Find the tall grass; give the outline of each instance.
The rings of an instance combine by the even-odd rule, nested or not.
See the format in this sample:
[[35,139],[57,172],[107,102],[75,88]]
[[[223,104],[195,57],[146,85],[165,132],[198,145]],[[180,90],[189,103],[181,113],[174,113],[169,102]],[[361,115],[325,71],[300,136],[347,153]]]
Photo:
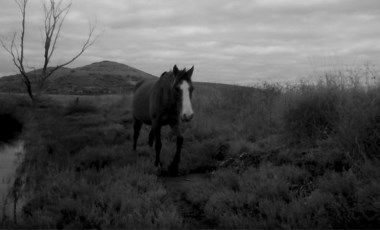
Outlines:
[[368,85],[363,83],[355,77],[350,75],[343,81],[343,77],[341,73],[337,76],[333,75],[326,75],[325,79],[313,84],[302,84],[285,92],[282,100],[287,100],[282,111],[285,131],[293,140],[300,141],[316,141],[324,139],[332,138],[335,144],[339,145],[342,150],[353,154],[355,159],[366,157],[379,157],[378,153],[380,141],[379,131],[380,101],[380,85]]
[[334,85],[326,85],[320,82],[321,83],[315,85],[309,84],[307,85],[303,84],[296,87],[292,88],[285,92],[284,99],[286,99],[287,103],[284,107],[283,115],[284,127],[283,127],[288,136],[297,141],[313,141],[319,139],[326,139],[333,131],[339,117],[338,106],[341,100],[340,89]]
[[[276,85],[265,84],[260,88],[233,86],[215,85],[217,86],[202,85],[196,86],[196,90],[194,94],[193,104],[196,115],[192,124],[193,130],[200,133],[211,132],[215,136],[227,138],[238,138],[254,140],[268,136],[276,132],[277,126],[274,109],[274,102],[280,93],[280,88]],[[200,137],[206,138],[203,133]]]

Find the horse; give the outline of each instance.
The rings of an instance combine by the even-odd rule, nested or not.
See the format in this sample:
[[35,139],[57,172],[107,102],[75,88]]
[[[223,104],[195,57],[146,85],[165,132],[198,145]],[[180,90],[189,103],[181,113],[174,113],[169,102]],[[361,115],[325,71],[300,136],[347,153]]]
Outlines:
[[194,68],[194,66],[186,72],[186,68],[180,71],[175,64],[171,71],[162,73],[158,80],[144,80],[137,83],[134,89],[134,95],[132,103],[133,128],[134,132],[133,137],[133,151],[136,151],[137,142],[141,128],[143,124],[151,126],[149,137],[149,146],[152,147],[155,141],[155,153],[156,151],[155,166],[161,171],[160,153],[162,145],[161,138],[161,130],[162,126],[169,125],[176,137],[176,152],[172,161],[168,169],[170,174],[174,175],[178,174],[178,165],[180,161],[181,150],[184,139],[181,133],[179,126],[181,122],[188,122],[193,118],[194,114],[191,101],[193,89],[192,80],[191,80]]

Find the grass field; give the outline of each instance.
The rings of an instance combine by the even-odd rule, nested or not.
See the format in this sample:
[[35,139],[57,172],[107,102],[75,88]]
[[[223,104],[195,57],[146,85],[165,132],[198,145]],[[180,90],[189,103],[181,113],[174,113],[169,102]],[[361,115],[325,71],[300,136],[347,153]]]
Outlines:
[[[39,228],[178,228],[191,227],[214,228],[339,228],[377,228],[380,224],[380,154],[380,85],[344,84],[331,78],[317,83],[306,83],[287,87],[267,84],[257,88],[204,84],[196,84],[193,101],[195,116],[192,122],[183,125],[185,140],[179,170],[183,176],[176,178],[157,177],[153,164],[154,151],[148,147],[148,127],[143,128],[136,153],[131,151],[131,134],[130,95],[86,96],[51,96],[33,110],[29,108],[24,98],[1,97],[2,106],[0,113],[11,113],[23,121],[25,128],[21,138],[25,141],[26,153],[24,161],[18,170],[19,179],[14,188],[13,198],[25,200],[17,224],[5,217],[2,227]],[[175,141],[168,128],[164,128],[163,133],[162,161],[164,170],[171,161],[175,148]]]

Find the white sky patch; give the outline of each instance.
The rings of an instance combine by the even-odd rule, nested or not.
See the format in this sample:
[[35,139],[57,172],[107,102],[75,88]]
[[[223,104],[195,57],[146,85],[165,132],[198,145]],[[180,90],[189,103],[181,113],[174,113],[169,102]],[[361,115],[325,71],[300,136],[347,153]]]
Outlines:
[[286,53],[291,54],[296,52],[296,50],[294,47],[284,46],[257,46],[236,45],[235,45],[227,48],[224,50],[227,54],[228,53],[236,55],[242,54],[263,55],[273,54],[280,53]]
[[[101,36],[71,67],[79,66],[106,59],[123,63],[156,75],[168,70],[175,64],[190,66],[194,64],[197,70],[193,81],[207,81],[227,83],[255,81],[262,81],[266,79],[283,81],[298,76],[306,76],[311,68],[309,61],[312,57],[335,56],[349,64],[352,58],[365,62],[369,62],[378,68],[380,64],[379,40],[380,32],[380,0],[310,0],[306,1],[292,0],[180,0],[114,0],[110,1],[96,0],[75,0],[62,29],[55,60],[66,60],[77,53],[88,32],[88,22],[96,20],[98,32],[102,31]],[[29,1],[27,11],[26,58],[36,67],[41,67],[41,30],[43,26],[41,1]],[[15,2],[10,0],[1,2],[0,15],[0,34],[8,36],[20,29],[21,22],[20,12]],[[4,50],[0,50],[0,76],[14,74],[17,70],[13,65],[10,57]],[[72,1],[64,0],[64,4]]]
[[182,35],[186,36],[208,34],[212,33],[212,30],[205,27],[199,26],[182,26],[180,27],[175,27],[171,29],[173,30],[172,32],[177,35]]
[[176,58],[184,54],[183,52],[175,50],[157,50],[153,51],[149,51],[149,53],[148,54],[154,57],[159,58]]
[[186,43],[187,46],[193,48],[211,48],[216,47],[221,44],[220,43],[216,41],[201,41],[197,42],[190,42]]

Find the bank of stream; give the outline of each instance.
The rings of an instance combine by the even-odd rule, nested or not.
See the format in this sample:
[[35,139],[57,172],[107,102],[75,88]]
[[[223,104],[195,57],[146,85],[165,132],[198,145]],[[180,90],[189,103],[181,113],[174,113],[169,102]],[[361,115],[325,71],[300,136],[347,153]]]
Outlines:
[[8,217],[12,218],[13,212],[13,202],[9,202],[12,200],[9,195],[11,192],[12,187],[14,183],[17,169],[23,159],[24,151],[24,143],[21,139],[10,144],[6,144],[0,148],[0,219],[8,218]]
[[0,216],[1,222],[9,218],[13,220],[14,213],[14,209],[12,200],[10,195],[12,191],[12,189],[16,176],[16,171],[18,167],[21,163],[23,159],[24,153],[24,143],[19,137],[21,133],[23,126],[21,122],[16,118],[10,114],[0,114]]

